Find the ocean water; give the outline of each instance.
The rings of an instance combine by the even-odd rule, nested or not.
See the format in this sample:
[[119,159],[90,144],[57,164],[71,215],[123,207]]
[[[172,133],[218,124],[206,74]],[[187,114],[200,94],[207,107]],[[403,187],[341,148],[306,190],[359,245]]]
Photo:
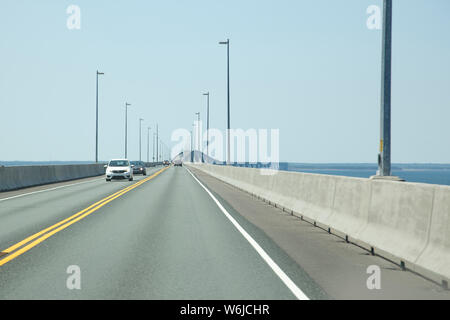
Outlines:
[[[319,174],[333,175],[353,177],[364,178],[368,178],[376,174],[378,167],[376,164],[310,164],[283,162],[279,164],[279,170],[301,172]],[[443,185],[450,185],[450,164],[392,164],[392,174],[401,178],[409,182],[425,183]],[[236,166],[253,167],[266,167],[265,165],[257,164],[235,164]]]

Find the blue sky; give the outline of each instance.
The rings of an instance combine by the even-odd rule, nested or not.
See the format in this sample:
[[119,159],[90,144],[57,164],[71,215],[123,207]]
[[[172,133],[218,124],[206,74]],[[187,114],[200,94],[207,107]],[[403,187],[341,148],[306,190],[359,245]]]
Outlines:
[[[42,0],[38,1],[3,0],[0,5],[0,106],[3,120],[0,129],[0,160],[93,160],[95,155],[95,73],[97,69],[106,73],[100,80],[100,102],[99,153],[102,160],[123,156],[124,101],[132,103],[129,113],[129,156],[138,158],[138,118],[145,118],[144,127],[159,125],[162,139],[169,145],[171,132],[178,128],[190,128],[197,111],[201,111],[203,120],[206,112],[204,92],[211,91],[211,126],[223,130],[226,125],[226,51],[218,42],[231,38],[231,119],[233,128],[280,128],[280,159],[284,161],[307,162],[376,162],[379,141],[380,65],[381,31],[366,28],[368,5],[382,5],[382,0],[298,0],[156,1]],[[394,0],[393,50],[392,155],[394,162],[431,162],[450,163],[450,0]],[[66,27],[67,7],[73,3],[81,8],[81,30],[70,30]],[[143,158],[147,148],[143,143]]]

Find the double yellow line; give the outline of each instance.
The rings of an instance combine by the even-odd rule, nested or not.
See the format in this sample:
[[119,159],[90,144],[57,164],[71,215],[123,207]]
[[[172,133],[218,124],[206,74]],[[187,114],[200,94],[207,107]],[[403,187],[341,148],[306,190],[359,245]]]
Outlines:
[[136,183],[113,194],[97,202],[73,215],[49,227],[30,236],[23,240],[0,252],[0,266],[1,266],[21,255],[60,231],[81,220],[99,209],[105,205],[157,176],[169,168],[170,167],[165,167],[152,175]]

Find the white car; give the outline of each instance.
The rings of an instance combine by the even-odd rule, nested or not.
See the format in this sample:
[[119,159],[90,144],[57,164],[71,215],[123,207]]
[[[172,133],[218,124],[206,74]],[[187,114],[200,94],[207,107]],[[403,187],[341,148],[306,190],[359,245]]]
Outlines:
[[113,179],[128,179],[129,181],[133,181],[133,169],[131,168],[135,167],[129,163],[131,162],[127,159],[114,159],[109,161],[108,165],[105,165],[106,171],[106,181],[110,181]]

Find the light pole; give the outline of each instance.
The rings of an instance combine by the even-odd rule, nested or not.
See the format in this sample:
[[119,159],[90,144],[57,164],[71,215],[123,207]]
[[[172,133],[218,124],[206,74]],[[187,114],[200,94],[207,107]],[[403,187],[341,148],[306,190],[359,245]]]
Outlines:
[[171,151],[167,145],[163,142],[162,143],[163,149],[165,152],[164,157],[165,155],[165,158],[163,157],[164,160],[166,160],[170,161],[171,159]]
[[219,42],[219,44],[228,46],[227,47],[227,164],[230,164],[230,53],[230,41],[228,38],[227,41],[223,42]]
[[379,176],[391,176],[391,81],[392,35],[392,0],[384,0],[383,9],[382,52],[382,75],[381,96],[380,135],[380,153],[378,161],[379,167]]
[[96,74],[96,145],[95,160],[96,164],[98,161],[98,76],[100,75],[104,75],[104,73],[100,72],[97,69]]
[[155,142],[156,134],[154,131],[152,141],[153,152],[152,154],[153,164],[155,161]]
[[128,103],[125,103],[125,159],[127,159],[127,115],[128,107],[132,105]]
[[209,114],[210,98],[210,94],[209,92],[202,94],[205,96],[207,96],[207,139],[206,143],[207,151],[207,162],[209,159]]
[[139,120],[139,161],[142,161],[141,154],[141,146],[142,148],[141,141],[142,131],[141,129],[142,121],[145,119],[141,118]]
[[197,114],[197,134],[196,132],[197,137],[196,142],[197,146],[196,147],[199,152],[203,152],[201,150],[201,139],[200,134],[201,136],[200,123],[200,112],[195,113],[196,116]]
[[195,154],[194,156],[195,150],[194,141],[194,137],[193,135],[195,131],[194,132],[195,128],[195,123],[192,124],[191,133],[191,162],[193,163],[195,159]]
[[[191,148],[190,157],[192,163],[193,161],[193,129],[191,129],[191,137],[190,150]],[[192,127],[194,127],[194,124],[192,124]]]
[[161,147],[161,157],[163,161],[168,160],[168,155],[169,151],[167,145],[161,140],[160,139]]
[[150,140],[149,142],[150,137],[150,133],[151,127],[147,127],[147,163],[149,163],[149,156],[150,150],[149,152],[150,144]]
[[159,162],[158,141],[159,141],[158,138],[159,140],[158,133],[158,124],[156,124],[156,161]]

